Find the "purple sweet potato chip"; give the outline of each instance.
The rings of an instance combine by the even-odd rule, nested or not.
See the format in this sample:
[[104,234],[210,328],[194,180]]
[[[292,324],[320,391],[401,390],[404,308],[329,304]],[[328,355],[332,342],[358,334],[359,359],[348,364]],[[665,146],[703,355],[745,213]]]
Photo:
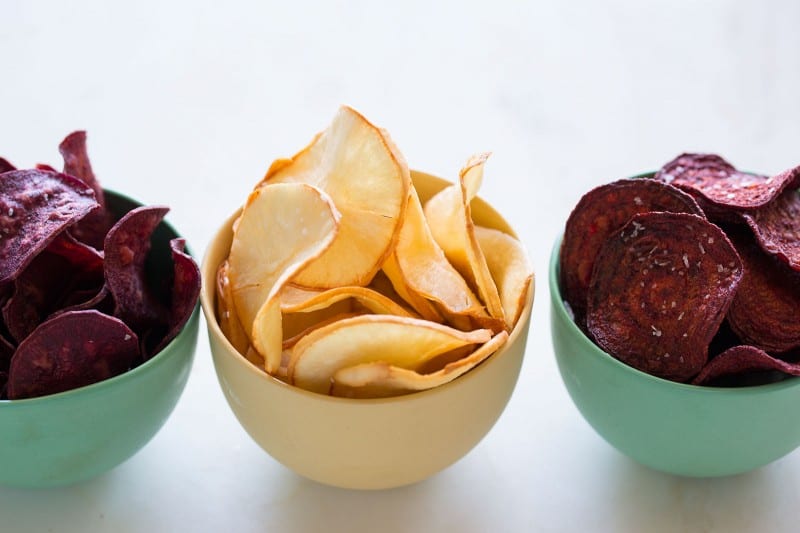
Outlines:
[[150,236],[168,211],[168,207],[158,206],[135,208],[123,216],[109,231],[105,238],[104,251],[104,268],[107,287],[114,299],[115,305],[114,315],[122,320],[139,334],[154,326],[165,322],[166,311],[148,283],[145,274],[145,262],[151,246]]
[[800,273],[793,271],[766,253],[753,241],[752,236],[737,232],[730,232],[730,236],[744,264],[744,274],[728,313],[728,323],[744,344],[749,344],[770,352],[781,353],[800,346]]
[[795,376],[800,376],[800,364],[792,363],[773,357],[760,348],[748,345],[741,345],[730,348],[708,362],[697,376],[692,380],[692,384],[699,385],[705,385],[723,376],[734,375],[757,371],[772,370]]
[[775,176],[767,176],[747,173],[738,171],[729,163],[720,157],[713,154],[682,154],[662,167],[654,178],[687,191],[697,198],[704,200],[700,206],[706,208],[740,211],[759,208],[774,200],[784,189],[800,181],[800,167],[793,168]]
[[9,172],[17,169],[16,168],[16,167],[7,160],[1,157],[0,158],[0,173]]
[[172,288],[167,334],[160,342],[153,353],[159,353],[170,341],[174,339],[186,323],[194,310],[199,296],[201,285],[201,278],[199,269],[193,258],[184,252],[185,244],[185,239],[180,238],[170,240],[170,245],[174,267],[174,278]]
[[64,160],[64,173],[77,177],[93,189],[100,207],[89,214],[70,230],[79,240],[97,248],[102,248],[105,235],[113,223],[112,215],[106,210],[106,204],[103,190],[93,172],[86,147],[86,132],[77,130],[66,137],[59,146],[59,150]]
[[58,172],[55,168],[48,164],[42,163],[37,163],[35,166],[36,169],[41,170],[53,172]]
[[91,189],[79,180],[67,175],[38,170],[17,170],[3,174],[0,180],[0,287],[15,278],[25,266],[61,232],[81,219],[98,206]]
[[697,374],[707,361],[709,345],[723,320],[742,276],[742,264],[733,246],[720,228],[695,214],[652,212],[634,216],[622,229],[608,238],[596,258],[589,290],[587,314],[587,329],[597,344],[610,354],[633,367],[656,376],[684,382]]
[[742,215],[754,234],[759,243],[764,250],[787,264],[792,270],[800,272],[800,190],[790,189],[785,191],[773,202],[755,211]]
[[102,272],[103,268],[103,252],[99,251],[93,247],[89,245],[79,241],[69,233],[63,232],[56,237],[46,248],[47,252],[57,255],[65,259],[72,265],[88,273]]
[[582,323],[582,318],[585,314],[588,289],[596,256],[607,237],[620,230],[635,214],[653,211],[681,212],[704,215],[697,204],[688,194],[674,187],[649,179],[623,179],[594,189],[583,196],[572,212],[567,222],[560,252],[560,266],[561,286],[565,299],[573,309],[578,323]]
[[137,335],[120,320],[94,310],[67,312],[43,323],[20,344],[12,358],[8,378],[8,399],[31,398],[60,392],[91,384],[120,374],[129,369],[134,358],[139,355]]

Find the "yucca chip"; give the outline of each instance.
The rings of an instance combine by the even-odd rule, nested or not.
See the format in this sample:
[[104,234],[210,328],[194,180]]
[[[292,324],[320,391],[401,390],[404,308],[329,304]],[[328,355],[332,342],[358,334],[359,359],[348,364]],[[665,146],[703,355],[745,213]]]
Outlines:
[[375,398],[395,396],[433,388],[448,383],[478,365],[499,349],[508,340],[508,332],[502,331],[480,346],[467,356],[450,363],[436,372],[425,374],[409,369],[396,366],[383,361],[361,364],[341,369],[334,374],[330,389],[331,395],[355,398]]
[[484,164],[490,154],[484,153],[471,157],[459,174],[459,184],[447,187],[432,197],[425,205],[424,212],[433,236],[451,263],[477,291],[490,316],[504,320],[504,313],[502,303],[483,254],[475,236],[470,203],[476,195],[482,181]]
[[245,355],[250,347],[250,338],[241,323],[234,307],[233,298],[230,284],[229,273],[229,262],[225,259],[217,269],[216,286],[217,292],[216,307],[218,320],[221,330],[234,348],[241,354]]
[[332,376],[340,369],[358,364],[380,361],[404,368],[415,369],[437,355],[467,344],[483,344],[492,337],[491,330],[485,329],[463,332],[443,325],[420,319],[387,315],[363,315],[334,322],[324,327],[316,329],[297,342],[293,349],[288,369],[288,376],[291,383],[309,391],[326,394],[329,390]]
[[527,297],[528,291],[532,289],[533,271],[522,244],[514,237],[498,230],[475,225],[475,235],[486,260],[490,272],[498,290],[504,313],[507,329],[512,330],[522,313]]
[[275,373],[279,367],[282,338],[280,305],[277,297],[282,286],[307,264],[315,259],[331,245],[337,233],[340,216],[330,198],[317,188],[306,184],[286,183],[261,187],[252,192],[235,226],[229,259],[229,275],[234,304],[240,320],[256,349],[265,359],[267,373]]
[[349,285],[367,285],[380,268],[395,242],[398,227],[405,211],[411,181],[407,164],[385,131],[375,126],[354,110],[346,106],[341,108],[328,128],[316,136],[309,145],[290,159],[279,160],[272,164],[260,186],[279,183],[309,183],[327,192],[342,215],[339,233],[330,248],[316,261],[298,274],[295,283],[310,288],[330,288]]

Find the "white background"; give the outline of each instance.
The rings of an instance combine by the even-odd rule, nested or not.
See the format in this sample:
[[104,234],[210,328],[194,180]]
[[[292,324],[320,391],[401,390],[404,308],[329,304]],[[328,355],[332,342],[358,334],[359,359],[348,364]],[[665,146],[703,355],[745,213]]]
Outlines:
[[93,167],[104,185],[147,203],[170,204],[169,219],[201,254],[215,228],[240,204],[274,158],[293,154],[330,121],[340,103],[349,103],[390,132],[412,167],[452,179],[470,153],[492,149],[481,195],[501,211],[522,236],[537,271],[537,294],[526,358],[515,394],[494,430],[463,460],[430,480],[402,489],[369,493],[332,489],[297,477],[261,451],[237,424],[217,385],[204,330],[186,392],[163,430],[136,456],[104,476],[71,488],[37,491],[0,489],[0,531],[674,531],[796,531],[800,522],[800,451],[747,475],[715,480],[680,479],[648,470],[616,452],[592,431],[572,404],[558,376],[549,336],[546,270],[551,246],[576,200],[592,186],[657,167],[682,151],[717,151],[742,168],[774,173],[800,163],[800,9],[798,2],[689,1],[459,2],[315,2],[44,2],[0,1],[0,153],[22,167],[46,161],[60,166],[56,145],[70,130],[87,128]]

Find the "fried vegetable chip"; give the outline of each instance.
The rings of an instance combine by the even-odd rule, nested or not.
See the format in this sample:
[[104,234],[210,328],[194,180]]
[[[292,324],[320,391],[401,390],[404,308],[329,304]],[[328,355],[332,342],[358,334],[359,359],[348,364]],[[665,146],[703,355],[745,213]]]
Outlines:
[[64,313],[43,323],[20,344],[12,358],[8,378],[8,397],[13,400],[47,395],[91,384],[125,372],[139,352],[137,335],[120,320],[93,310]]
[[7,160],[1,157],[0,158],[0,173],[3,173],[11,171],[16,170],[16,167]]
[[800,364],[788,362],[771,356],[766,352],[758,347],[747,345],[742,345],[730,348],[711,360],[691,382],[696,385],[705,385],[723,376],[739,374],[756,371],[773,370],[795,376],[800,376]]
[[218,268],[216,280],[216,297],[216,311],[220,327],[226,337],[234,348],[240,353],[244,355],[250,347],[250,337],[243,327],[236,312],[229,277],[229,263],[226,259]]
[[0,287],[16,277],[39,252],[45,248],[61,231],[77,222],[98,206],[91,189],[77,179],[67,175],[37,170],[16,170],[4,173],[0,182]]
[[155,325],[164,324],[166,312],[148,283],[145,274],[145,262],[151,247],[151,235],[169,209],[162,206],[143,206],[129,211],[110,229],[105,238],[104,249],[104,268],[106,283],[115,303],[114,315],[122,320],[140,335]]
[[371,398],[390,397],[433,388],[448,383],[467,372],[485,360],[496,351],[506,342],[509,334],[505,331],[501,331],[490,340],[476,349],[470,354],[447,364],[440,370],[427,374],[389,364],[383,361],[362,364],[341,369],[334,374],[331,386],[331,395],[354,398]]
[[752,230],[761,247],[767,252],[789,265],[792,270],[800,272],[800,190],[792,189],[785,191],[773,202],[755,211],[746,213],[742,215]]
[[152,352],[144,355],[146,359],[159,352],[174,339],[186,323],[194,310],[200,292],[201,282],[200,271],[194,260],[185,251],[185,239],[181,238],[170,239],[170,247],[173,264],[173,278],[166,334]]
[[744,274],[728,314],[728,322],[733,330],[743,342],[771,352],[782,353],[800,345],[800,322],[797,317],[800,309],[800,274],[791,270],[765,253],[746,235],[731,232],[730,236],[744,264]]
[[362,315],[332,323],[324,327],[316,329],[298,341],[292,351],[288,372],[289,382],[309,391],[325,394],[329,392],[332,377],[339,369],[358,364],[381,361],[393,365],[413,370],[439,354],[469,344],[484,344],[492,337],[491,331],[486,329],[464,332],[425,320],[387,315]]
[[712,154],[683,154],[667,164],[656,174],[655,178],[683,189],[702,199],[713,207],[740,210],[759,208],[774,200],[786,187],[800,185],[800,167],[793,168],[775,176],[764,176],[737,171],[732,165],[720,157]]
[[[657,211],[695,214],[703,217],[703,212],[691,196],[669,185],[649,179],[624,179],[592,189],[582,197],[568,218],[560,251],[560,283],[565,300],[570,304],[578,324],[582,326],[586,311],[588,289],[597,253],[608,238],[618,231],[636,214]],[[632,233],[638,233],[633,226]]]
[[589,289],[587,316],[588,330],[599,346],[620,360],[642,371],[668,379],[684,382],[697,374],[707,361],[709,344],[724,318],[742,276],[742,264],[733,246],[721,229],[696,214],[653,212],[635,215],[618,233],[611,235],[601,249],[596,259]]
[[102,273],[104,256],[102,252],[89,245],[79,241],[68,232],[62,232],[50,243],[46,249],[47,252],[63,257],[71,264],[90,274],[98,273]]

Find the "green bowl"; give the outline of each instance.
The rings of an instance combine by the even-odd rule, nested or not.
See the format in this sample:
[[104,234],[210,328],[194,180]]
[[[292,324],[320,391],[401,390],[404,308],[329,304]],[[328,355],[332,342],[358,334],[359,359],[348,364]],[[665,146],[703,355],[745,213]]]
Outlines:
[[[197,340],[199,312],[196,307],[191,317],[177,337],[155,356],[135,369],[110,379],[77,389],[38,398],[0,402],[0,485],[37,488],[72,484],[98,475],[120,464],[142,448],[160,429],[178,401],[189,375]],[[178,235],[168,224],[162,223],[154,235],[154,249],[168,250],[168,240]],[[141,205],[121,195],[107,192],[109,204],[116,212]],[[166,268],[168,258],[164,257],[153,262],[149,268]]]
[[572,400],[588,423],[611,445],[629,457],[656,470],[690,477],[715,477],[742,473],[767,464],[793,451],[800,443],[800,378],[790,378],[774,384],[735,388],[719,388],[688,385],[665,380],[639,371],[617,360],[595,345],[574,323],[563,303],[558,282],[560,237],[553,247],[549,270],[549,283],[551,302],[551,335],[559,371]]

